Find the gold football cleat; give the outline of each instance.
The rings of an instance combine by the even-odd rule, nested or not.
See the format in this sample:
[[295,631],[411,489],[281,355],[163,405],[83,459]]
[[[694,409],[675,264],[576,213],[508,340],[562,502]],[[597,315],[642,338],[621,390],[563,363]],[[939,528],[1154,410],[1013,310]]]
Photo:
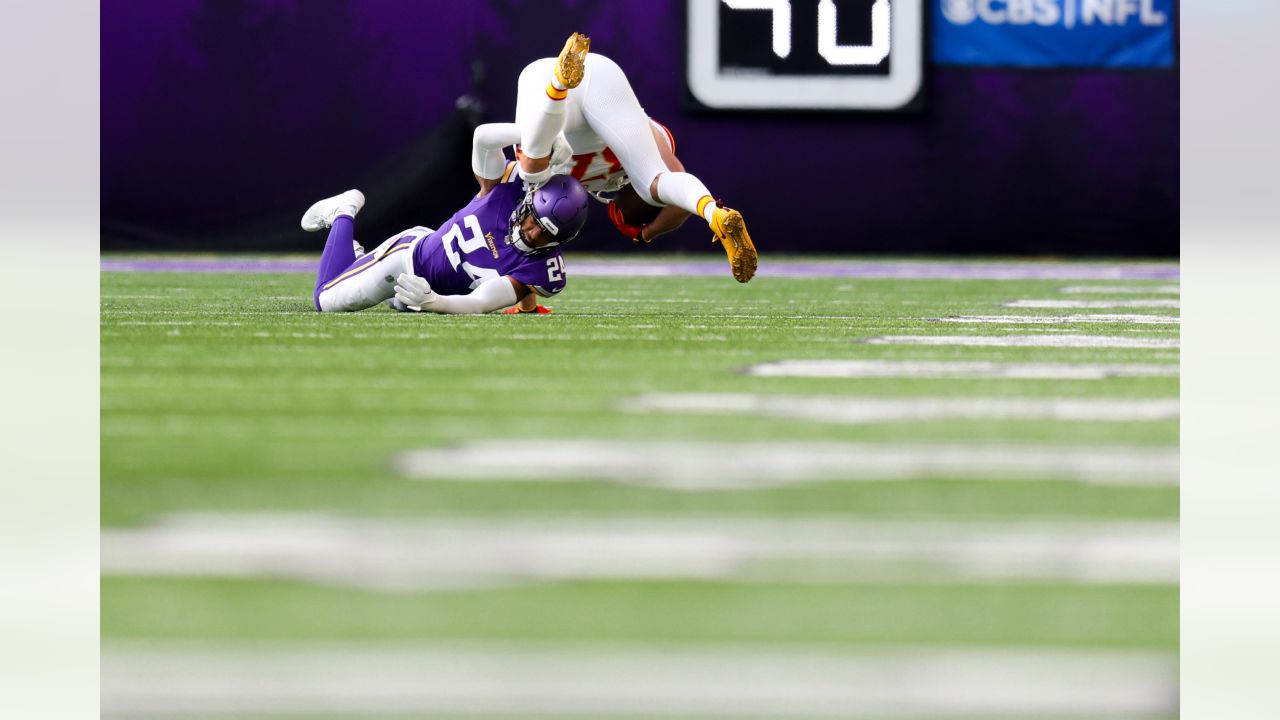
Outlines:
[[758,262],[758,254],[747,230],[741,213],[730,208],[718,207],[713,212],[713,217],[710,224],[716,239],[720,241],[728,257],[734,278],[741,283],[748,282],[755,274]]
[[555,71],[556,79],[567,89],[576,88],[583,80],[585,59],[590,47],[590,39],[581,33],[575,32],[568,39],[559,55]]

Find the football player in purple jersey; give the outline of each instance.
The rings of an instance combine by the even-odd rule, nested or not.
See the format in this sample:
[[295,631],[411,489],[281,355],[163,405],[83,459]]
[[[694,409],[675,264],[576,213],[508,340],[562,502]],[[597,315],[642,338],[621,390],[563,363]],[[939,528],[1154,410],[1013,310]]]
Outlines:
[[579,234],[587,218],[589,195],[575,178],[557,174],[536,188],[526,188],[513,161],[498,184],[486,188],[438,229],[415,227],[393,236],[369,253],[357,256],[353,221],[366,200],[358,189],[314,203],[300,221],[304,231],[330,230],[321,258],[313,296],[316,309],[322,312],[359,311],[389,300],[397,310],[454,314],[485,313],[518,304],[536,306],[536,296],[549,297],[561,292],[566,283],[565,265],[559,247]]

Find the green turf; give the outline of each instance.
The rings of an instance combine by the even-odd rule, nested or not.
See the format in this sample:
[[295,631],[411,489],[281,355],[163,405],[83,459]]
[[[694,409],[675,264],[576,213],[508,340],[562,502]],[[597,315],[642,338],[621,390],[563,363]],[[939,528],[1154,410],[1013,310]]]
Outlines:
[[[1106,295],[1062,296],[1059,288],[1082,281],[758,279],[743,287],[728,278],[573,278],[551,316],[426,317],[379,308],[358,314],[320,315],[310,308],[310,276],[107,272],[101,282],[102,519],[104,526],[144,525],[173,512],[314,510],[372,515],[829,515],[966,519],[1091,518],[1176,518],[1179,492],[1169,487],[1104,487],[1062,482],[926,481],[812,484],[766,490],[689,493],[597,482],[544,483],[420,481],[399,477],[387,463],[394,452],[470,440],[508,437],[1005,444],[1167,447],[1178,443],[1177,422],[944,422],[844,425],[732,415],[632,414],[617,411],[618,402],[642,393],[721,392],[834,396],[1176,398],[1178,378],[1115,378],[1099,381],[757,378],[738,372],[752,363],[795,358],[1177,363],[1177,350],[871,346],[862,340],[879,335],[1042,334],[1047,326],[953,325],[935,318],[969,314],[1175,313],[1168,310],[1031,310],[1000,307],[1017,298],[1104,299]],[[361,638],[428,637],[717,640],[1042,644],[1171,648],[1177,644],[1176,588],[1157,586],[794,586],[640,582],[574,583],[510,589],[406,595],[267,581],[171,580],[112,576],[103,585],[102,631],[109,637]],[[1052,331],[1176,339],[1178,326],[1094,324]]]
[[378,593],[286,583],[116,579],[105,581],[103,622],[121,634],[143,637],[239,639],[244,640],[459,638],[620,642],[931,643],[999,645],[1037,645],[1177,649],[1177,590],[1157,587],[1080,587],[1067,585],[845,586],[648,582],[578,582],[475,591],[416,594]]

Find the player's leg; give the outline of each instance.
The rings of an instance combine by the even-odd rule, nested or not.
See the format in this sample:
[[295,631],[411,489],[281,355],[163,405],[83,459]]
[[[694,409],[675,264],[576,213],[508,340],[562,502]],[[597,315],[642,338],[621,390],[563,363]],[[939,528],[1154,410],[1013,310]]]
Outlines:
[[353,245],[354,235],[354,217],[347,215],[339,215],[332,222],[326,243],[319,262],[313,296],[317,310],[321,310],[319,295],[325,284],[342,273],[356,261]]
[[652,205],[675,205],[704,219],[726,251],[735,279],[745,283],[755,274],[757,254],[739,211],[720,207],[700,179],[691,173],[670,171],[662,159],[652,132],[650,122],[622,70],[609,58],[594,54],[590,59],[590,78],[580,92],[584,118],[613,151],[626,171],[633,187],[642,200]]
[[[314,298],[317,310],[324,312],[348,312],[366,309],[393,298],[396,279],[401,273],[412,272],[412,248],[415,240],[430,233],[429,229],[415,228],[388,239],[372,251],[355,260],[326,280],[317,282]],[[335,230],[345,225],[349,218],[339,217],[334,225]]]
[[[354,219],[366,200],[359,190],[350,191],[319,201],[311,206],[303,216],[300,226],[307,231],[329,230],[318,268],[313,298],[316,309],[323,312],[362,310],[394,296],[394,282],[385,282],[385,274],[394,270],[393,277],[403,272],[409,244],[415,236],[411,234],[391,238],[372,253],[357,255],[357,244],[354,238]],[[402,239],[404,247],[396,247],[396,241]]]
[[361,191],[353,189],[332,197],[326,198],[315,203],[304,213],[300,224],[304,231],[313,232],[328,228],[329,232],[317,271],[316,294],[322,284],[330,280],[355,261],[357,244],[354,238],[354,218],[363,206],[365,199]]
[[568,93],[582,82],[584,74],[584,61],[589,49],[589,38],[575,32],[567,41],[559,56],[554,62],[536,61],[525,68],[518,80],[516,122],[521,134],[521,170],[526,182],[536,183],[543,182],[550,174],[550,159],[552,144],[555,138],[564,128]]

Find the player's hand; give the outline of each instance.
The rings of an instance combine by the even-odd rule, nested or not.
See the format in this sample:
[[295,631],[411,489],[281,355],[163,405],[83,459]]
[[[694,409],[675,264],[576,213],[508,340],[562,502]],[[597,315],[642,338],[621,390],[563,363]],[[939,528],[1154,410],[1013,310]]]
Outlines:
[[607,213],[611,221],[620,233],[637,243],[649,243],[651,241],[643,236],[643,232],[644,226],[631,225],[627,223],[620,209],[618,209],[616,202],[610,201],[607,206]]
[[439,296],[432,290],[427,280],[421,277],[406,272],[399,275],[396,280],[395,291],[395,298],[411,310],[419,312],[431,310],[431,306],[436,302]]
[[571,162],[573,158],[573,150],[562,132],[554,138],[551,149],[550,162],[551,167],[561,166]]

